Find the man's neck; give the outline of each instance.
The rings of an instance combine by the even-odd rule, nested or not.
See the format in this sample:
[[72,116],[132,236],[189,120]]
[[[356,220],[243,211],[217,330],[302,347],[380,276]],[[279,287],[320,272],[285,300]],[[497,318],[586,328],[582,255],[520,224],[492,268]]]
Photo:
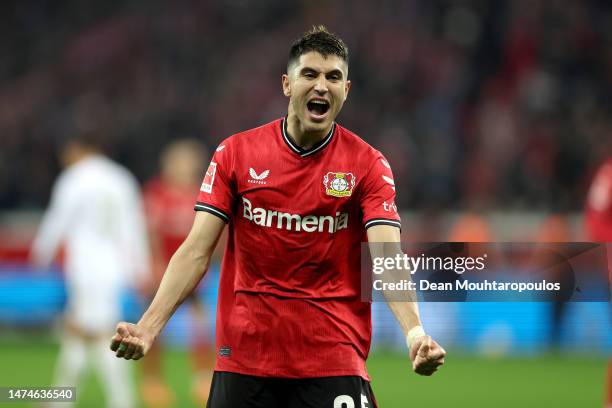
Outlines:
[[304,131],[302,124],[296,116],[289,113],[287,120],[287,131],[288,135],[297,145],[303,149],[309,149],[322,140],[327,136],[333,124],[323,131],[311,132]]

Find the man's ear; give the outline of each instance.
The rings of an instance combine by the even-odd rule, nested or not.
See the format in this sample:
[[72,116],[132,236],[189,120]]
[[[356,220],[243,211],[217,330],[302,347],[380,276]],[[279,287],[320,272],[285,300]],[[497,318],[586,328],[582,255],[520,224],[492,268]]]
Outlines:
[[347,80],[345,86],[345,96],[344,101],[348,97],[349,91],[351,87],[351,83],[352,84],[350,80]]
[[287,97],[291,97],[291,87],[289,77],[287,74],[283,74],[282,76],[282,80],[283,94]]

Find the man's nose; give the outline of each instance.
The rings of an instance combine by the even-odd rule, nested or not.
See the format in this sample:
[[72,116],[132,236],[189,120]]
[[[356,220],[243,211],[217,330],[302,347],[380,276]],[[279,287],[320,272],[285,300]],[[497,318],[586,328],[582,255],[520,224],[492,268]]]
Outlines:
[[324,75],[320,75],[317,80],[315,84],[315,91],[322,94],[326,93],[328,90],[327,85],[327,81]]

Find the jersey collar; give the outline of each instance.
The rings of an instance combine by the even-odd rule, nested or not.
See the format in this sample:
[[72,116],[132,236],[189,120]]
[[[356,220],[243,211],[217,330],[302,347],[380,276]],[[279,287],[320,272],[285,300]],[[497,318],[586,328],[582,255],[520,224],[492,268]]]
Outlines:
[[308,149],[304,149],[296,144],[291,137],[289,137],[287,130],[287,117],[284,117],[281,123],[281,131],[283,139],[290,149],[301,157],[307,157],[314,154],[319,151],[323,149],[331,142],[336,126],[335,122],[332,123],[332,126],[328,134],[322,140],[318,142]]

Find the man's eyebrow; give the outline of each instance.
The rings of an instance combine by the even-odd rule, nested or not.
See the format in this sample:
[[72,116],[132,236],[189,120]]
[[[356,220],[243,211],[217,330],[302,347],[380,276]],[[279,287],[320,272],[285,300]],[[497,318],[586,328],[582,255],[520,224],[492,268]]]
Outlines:
[[343,73],[342,70],[338,69],[333,69],[326,74],[329,75],[336,75],[341,78],[343,77]]
[[[304,67],[300,70],[300,74],[310,73],[314,73],[319,74],[317,73],[321,72],[314,68],[310,67]],[[336,75],[343,78],[343,74],[342,70],[335,68],[325,74],[328,75]]]
[[315,69],[310,67],[303,67],[300,71],[301,74],[309,72],[316,73],[317,73],[320,72]]

